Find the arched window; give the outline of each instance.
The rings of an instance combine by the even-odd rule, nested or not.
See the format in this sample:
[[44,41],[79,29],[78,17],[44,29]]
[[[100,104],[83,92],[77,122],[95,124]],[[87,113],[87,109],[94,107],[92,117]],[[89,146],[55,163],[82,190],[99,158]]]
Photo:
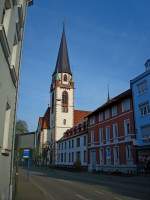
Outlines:
[[62,112],[68,112],[68,95],[67,91],[63,91],[62,96]]
[[68,75],[64,74],[64,79],[65,83],[67,80],[67,76]]

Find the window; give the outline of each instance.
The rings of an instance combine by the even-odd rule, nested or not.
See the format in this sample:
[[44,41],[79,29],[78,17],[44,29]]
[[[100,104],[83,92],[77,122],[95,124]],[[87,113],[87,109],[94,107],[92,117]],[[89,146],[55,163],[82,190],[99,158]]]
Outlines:
[[130,99],[125,99],[122,103],[122,112],[129,111],[130,109]]
[[76,141],[76,146],[79,147],[80,147],[80,138],[77,138]]
[[68,75],[64,74],[64,81],[67,82],[67,76]]
[[99,128],[99,143],[102,144],[103,142],[103,128]]
[[71,153],[69,151],[69,162],[71,162]]
[[143,138],[145,138],[149,139],[150,135],[150,124],[146,125],[141,127],[141,133]]
[[63,119],[63,124],[66,125],[66,119]]
[[118,138],[118,125],[116,124],[111,125],[113,126],[113,138]]
[[127,160],[131,160],[132,159],[131,146],[132,145],[126,145],[126,158]]
[[112,109],[112,117],[117,115],[117,106],[113,106]]
[[93,117],[90,117],[90,125],[93,125],[95,122],[95,116],[91,116]]
[[84,136],[84,146],[86,146],[86,136]]
[[105,119],[107,119],[111,116],[110,115],[109,109],[105,111]]
[[90,136],[91,134],[91,144],[95,143],[94,142],[94,131],[92,129]]
[[68,112],[68,95],[67,91],[63,91],[62,96],[62,112]]
[[111,151],[110,147],[107,147],[106,150],[106,163],[109,164],[111,163]]
[[72,148],[74,148],[74,140],[72,140]]
[[124,120],[124,126],[125,136],[128,136],[130,133],[130,121],[131,120],[128,119]]
[[100,165],[102,165],[104,160],[103,157],[103,149],[101,148],[99,152],[100,156],[99,154],[100,158]]
[[66,153],[64,153],[64,162],[66,162]]
[[102,111],[100,114],[99,112],[99,120],[100,122],[104,120],[104,116]]
[[7,102],[6,107],[5,114],[4,129],[3,144],[3,148],[2,146],[3,150],[7,150],[8,148],[8,139],[9,135],[10,121],[11,108],[9,104]]
[[115,147],[114,147],[113,151],[114,149],[114,164],[119,164],[119,147],[117,146]]
[[6,0],[5,3],[2,16],[1,24],[5,25],[4,26],[6,35],[7,35],[9,27],[9,25],[11,18],[11,11],[12,13],[11,5],[8,0]]
[[61,153],[61,162],[63,162],[63,153]]
[[148,89],[147,86],[147,81],[145,80],[141,82],[142,83],[137,84],[138,94],[140,95],[144,94],[147,90]]
[[63,151],[63,142],[62,144],[62,148],[61,148]]
[[72,152],[72,162],[74,162],[74,152]]
[[150,106],[149,102],[145,102],[145,103],[139,105],[139,109],[140,109],[141,116],[146,116],[144,115],[150,114]]
[[69,150],[71,147],[71,141],[69,141]]
[[87,153],[88,152],[84,151],[84,162],[88,161],[87,160]]
[[106,142],[107,144],[110,140],[110,127],[106,127]]
[[65,141],[65,150],[67,147],[67,143]]
[[76,152],[76,160],[79,161],[80,161],[80,151]]

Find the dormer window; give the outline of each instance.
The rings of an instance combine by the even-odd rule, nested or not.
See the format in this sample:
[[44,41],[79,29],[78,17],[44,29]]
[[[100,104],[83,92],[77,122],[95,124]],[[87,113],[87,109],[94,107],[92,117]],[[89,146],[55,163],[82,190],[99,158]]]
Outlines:
[[67,76],[68,75],[64,74],[64,82],[67,82]]

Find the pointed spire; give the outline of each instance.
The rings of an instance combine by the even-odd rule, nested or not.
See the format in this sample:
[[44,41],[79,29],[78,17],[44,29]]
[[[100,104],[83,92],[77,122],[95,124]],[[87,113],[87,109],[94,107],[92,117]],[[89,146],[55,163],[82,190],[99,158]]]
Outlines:
[[53,74],[53,75],[57,73],[68,73],[72,75],[70,67],[68,52],[66,39],[65,30],[65,25],[63,21],[63,30],[62,34],[61,41],[58,54],[56,65],[55,70]]

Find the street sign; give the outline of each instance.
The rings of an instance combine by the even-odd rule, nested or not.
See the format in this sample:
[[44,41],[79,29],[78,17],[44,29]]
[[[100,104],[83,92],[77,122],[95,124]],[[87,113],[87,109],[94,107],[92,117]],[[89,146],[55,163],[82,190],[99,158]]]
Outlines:
[[30,149],[24,149],[23,152],[23,158],[30,158]]

